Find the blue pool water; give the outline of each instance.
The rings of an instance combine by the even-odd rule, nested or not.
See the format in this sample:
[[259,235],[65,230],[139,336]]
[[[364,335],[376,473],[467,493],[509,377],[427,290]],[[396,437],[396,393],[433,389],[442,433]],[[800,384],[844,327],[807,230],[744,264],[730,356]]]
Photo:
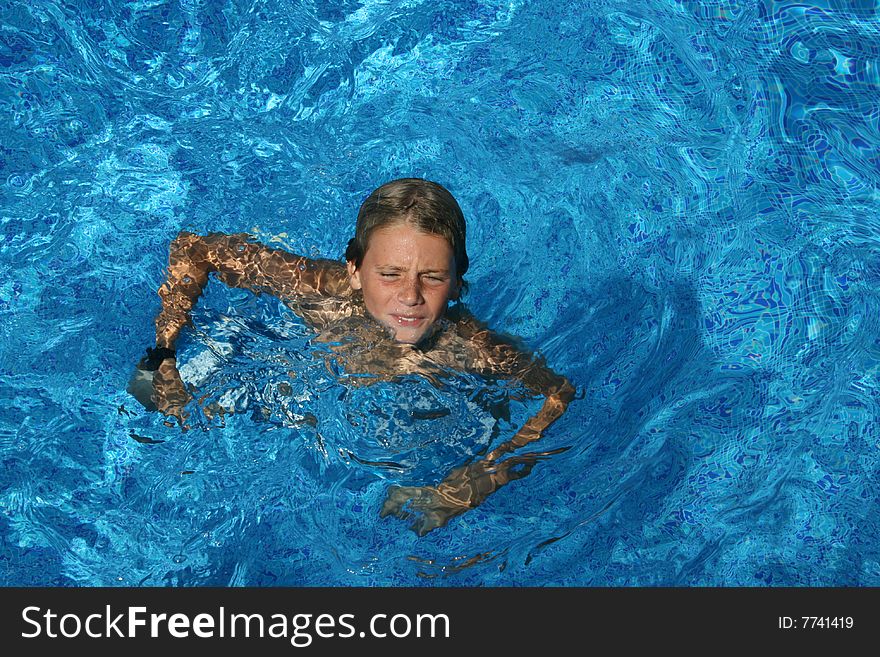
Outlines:
[[[880,18],[875,2],[455,1],[154,0],[142,1],[3,2],[0,53],[2,236],[0,263],[0,584],[14,585],[880,585],[878,385]],[[517,335],[578,387],[579,396],[538,445],[554,455],[446,527],[419,539],[402,520],[378,517],[389,484],[436,484],[451,468],[507,438],[541,405],[508,384],[463,375],[441,389],[417,378],[361,387],[327,368],[306,327],[279,301],[210,283],[180,344],[181,375],[202,394],[236,408],[224,421],[198,416],[187,433],[144,411],[124,390],[133,366],[151,343],[168,243],[179,230],[241,232],[306,255],[340,258],[362,199],[380,183],[407,175],[439,180],[457,196],[469,221],[469,308],[498,330]],[[487,408],[509,402],[510,420],[498,420]]]

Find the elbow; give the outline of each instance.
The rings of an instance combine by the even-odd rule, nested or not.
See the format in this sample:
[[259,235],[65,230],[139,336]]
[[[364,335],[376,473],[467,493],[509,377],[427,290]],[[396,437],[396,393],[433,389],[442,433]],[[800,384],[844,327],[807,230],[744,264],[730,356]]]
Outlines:
[[576,389],[567,379],[563,377],[561,382],[553,392],[553,395],[558,398],[564,407],[568,405],[574,398],[576,393]]
[[178,263],[190,260],[190,252],[199,236],[182,230],[171,242],[169,246],[169,265],[173,266]]
[[171,254],[188,252],[191,247],[201,240],[200,236],[190,232],[181,230],[171,243],[169,249]]
[[215,270],[210,246],[206,238],[191,232],[180,231],[175,239],[171,242],[169,250],[169,266],[173,274],[176,269],[180,269],[182,274],[188,274],[199,280],[200,284],[204,283],[204,278],[208,272]]

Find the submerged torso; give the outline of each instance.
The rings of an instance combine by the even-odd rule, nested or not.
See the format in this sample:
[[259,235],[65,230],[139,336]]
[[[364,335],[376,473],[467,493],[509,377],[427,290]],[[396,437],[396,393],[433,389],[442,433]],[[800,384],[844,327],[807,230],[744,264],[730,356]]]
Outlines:
[[469,339],[467,322],[456,312],[449,313],[435,324],[428,336],[416,345],[396,342],[389,331],[369,315],[358,293],[343,297],[306,297],[285,303],[316,332],[315,342],[327,345],[326,355],[349,376],[362,378],[365,384],[411,374],[419,374],[434,380],[449,371],[463,372],[480,369],[480,356],[475,344]]

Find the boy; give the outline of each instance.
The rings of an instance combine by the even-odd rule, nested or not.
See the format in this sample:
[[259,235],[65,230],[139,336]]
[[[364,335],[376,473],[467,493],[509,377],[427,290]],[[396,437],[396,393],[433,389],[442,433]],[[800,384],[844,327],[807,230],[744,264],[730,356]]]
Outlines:
[[[429,377],[450,369],[520,380],[529,390],[546,398],[541,409],[509,440],[479,460],[453,470],[438,486],[391,487],[380,514],[408,518],[417,512],[412,528],[421,536],[480,503],[501,486],[528,474],[541,453],[498,460],[505,454],[540,438],[544,430],[562,414],[575,393],[570,383],[533,358],[500,339],[464,311],[448,309],[448,301],[459,299],[469,262],[465,247],[466,223],[453,195],[437,183],[412,178],[392,181],[376,189],[360,206],[355,234],[346,251],[346,266],[336,261],[308,259],[250,241],[246,235],[212,234],[204,237],[183,232],[171,243],[167,281],[159,289],[163,307],[156,321],[157,343],[137,367],[144,372],[154,371],[146,393],[134,384],[128,389],[146,405],[184,421],[184,406],[191,398],[177,373],[174,345],[212,271],[227,285],[278,295],[318,333],[318,340],[337,343],[333,348],[347,372],[368,375],[374,380],[416,373]],[[339,339],[353,335],[369,341],[370,349],[356,349],[356,341]]]

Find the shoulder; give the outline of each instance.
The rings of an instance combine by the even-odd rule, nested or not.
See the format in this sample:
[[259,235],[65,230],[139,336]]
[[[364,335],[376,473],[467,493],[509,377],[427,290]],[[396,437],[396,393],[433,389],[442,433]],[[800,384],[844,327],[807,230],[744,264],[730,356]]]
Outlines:
[[455,324],[456,333],[469,345],[473,361],[470,368],[479,373],[511,378],[520,377],[533,361],[533,356],[521,338],[490,329],[488,325],[474,316],[463,304],[457,304],[448,315],[448,319]]
[[348,297],[352,295],[353,291],[351,287],[349,274],[345,265],[337,261],[325,259],[311,259],[303,258],[303,262],[297,265],[301,272],[309,272],[313,278],[313,286],[317,292],[323,296]]
[[259,242],[252,235],[245,233],[211,233],[203,237],[182,231],[176,242],[189,248],[190,253],[204,252],[203,257],[208,260],[226,282],[230,284],[256,288],[284,297],[296,297],[312,295],[323,297],[346,296],[351,294],[348,272],[344,264],[335,260],[310,258]]
[[530,350],[521,338],[492,330],[483,322],[474,317],[467,309],[460,304],[449,316],[450,320],[455,322],[457,334],[468,346],[468,369],[482,375],[519,380],[530,390],[539,394],[546,394],[562,391],[568,396],[573,390],[567,380],[550,369],[543,357]]

